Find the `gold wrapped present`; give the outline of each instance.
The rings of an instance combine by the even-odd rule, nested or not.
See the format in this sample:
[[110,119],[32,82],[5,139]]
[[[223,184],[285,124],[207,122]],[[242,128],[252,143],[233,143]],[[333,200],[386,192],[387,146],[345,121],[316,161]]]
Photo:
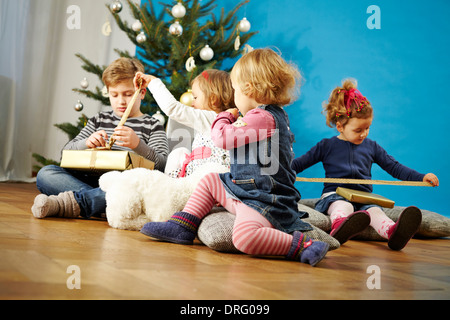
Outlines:
[[151,161],[141,156],[129,151],[101,149],[89,149],[87,150],[63,150],[61,162],[60,166],[64,168],[79,170],[93,171],[100,173],[115,170],[122,171],[140,167],[154,170],[154,162]]
[[340,187],[337,187],[336,193],[341,196],[350,201],[363,204],[375,204],[383,207],[390,208],[394,208],[395,202],[382,196],[375,194],[367,192]]

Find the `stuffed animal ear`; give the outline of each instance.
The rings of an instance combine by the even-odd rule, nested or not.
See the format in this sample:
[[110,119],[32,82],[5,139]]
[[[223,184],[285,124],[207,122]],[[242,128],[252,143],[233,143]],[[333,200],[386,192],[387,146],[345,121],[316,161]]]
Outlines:
[[119,181],[120,176],[121,172],[117,171],[111,171],[102,175],[99,180],[99,186],[103,191],[107,192],[108,188],[114,184],[115,182]]

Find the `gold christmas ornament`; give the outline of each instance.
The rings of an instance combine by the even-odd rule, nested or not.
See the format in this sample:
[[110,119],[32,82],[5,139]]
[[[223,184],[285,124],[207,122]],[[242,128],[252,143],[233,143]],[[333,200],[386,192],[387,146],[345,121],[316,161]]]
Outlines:
[[192,106],[193,102],[193,97],[192,90],[190,89],[188,89],[188,91],[182,94],[180,98],[180,102],[185,105],[190,106]]

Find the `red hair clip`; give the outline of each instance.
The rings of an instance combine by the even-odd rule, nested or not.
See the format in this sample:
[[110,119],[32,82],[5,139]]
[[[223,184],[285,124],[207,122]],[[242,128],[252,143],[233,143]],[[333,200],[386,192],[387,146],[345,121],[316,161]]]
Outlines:
[[204,78],[208,81],[209,79],[209,75],[206,70],[201,73]]

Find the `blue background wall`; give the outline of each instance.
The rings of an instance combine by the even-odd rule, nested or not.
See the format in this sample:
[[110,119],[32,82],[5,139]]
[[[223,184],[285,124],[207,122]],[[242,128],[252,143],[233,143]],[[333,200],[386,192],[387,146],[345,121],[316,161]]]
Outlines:
[[[342,79],[349,77],[357,79],[359,89],[371,101],[375,114],[369,137],[375,140],[400,162],[423,173],[433,172],[439,177],[441,186],[437,188],[394,186],[374,186],[374,192],[394,200],[401,206],[414,205],[450,216],[446,203],[450,195],[448,166],[450,153],[450,147],[445,128],[450,107],[448,98],[450,73],[450,25],[448,19],[450,4],[448,0],[418,1],[356,0],[351,1],[317,0],[313,1],[299,0],[253,0],[239,11],[239,18],[247,17],[252,25],[252,31],[260,32],[248,43],[255,48],[272,46],[280,50],[286,60],[291,60],[299,66],[304,78],[301,97],[295,104],[286,108],[291,120],[291,127],[296,136],[294,151],[299,157],[323,138],[336,135],[336,131],[326,126],[324,117],[321,113],[323,101],[327,99],[332,89],[341,83]],[[320,196],[322,188],[321,183],[296,183],[304,198],[315,198]],[[380,29],[369,29],[366,22],[373,14],[366,11],[371,4],[380,7]],[[302,173],[303,177],[324,177],[324,171],[319,163]],[[230,11],[239,1],[217,0],[217,15],[222,7]],[[375,164],[372,171],[374,179],[393,179]]]

